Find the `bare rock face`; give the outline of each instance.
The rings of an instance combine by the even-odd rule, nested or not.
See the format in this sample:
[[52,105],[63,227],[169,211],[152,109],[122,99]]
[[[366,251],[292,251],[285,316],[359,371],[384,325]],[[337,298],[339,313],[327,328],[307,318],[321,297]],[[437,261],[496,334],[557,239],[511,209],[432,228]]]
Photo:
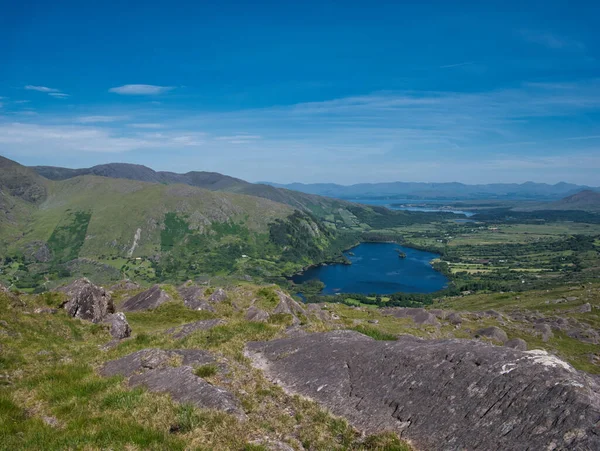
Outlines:
[[453,312],[448,315],[446,319],[452,324],[454,325],[458,325],[462,323],[463,321],[461,316],[459,313]]
[[[129,378],[128,383],[130,387],[145,386],[149,391],[170,394],[173,400],[182,403],[190,403],[200,408],[211,408],[233,414],[243,419],[245,416],[239,402],[229,391],[213,385],[194,374],[194,366],[198,366],[215,363],[215,359],[209,352],[201,350],[170,350],[146,349],[107,363],[100,369],[100,374],[107,377],[121,375]],[[176,367],[169,365],[175,359],[181,359],[183,365]]]
[[245,317],[246,321],[259,322],[266,322],[270,317],[269,313],[254,306],[250,306],[247,311]]
[[194,332],[198,330],[208,330],[221,324],[224,324],[224,321],[217,319],[212,319],[208,320],[203,320],[191,323],[185,324],[184,325],[169,329],[165,332],[168,334],[172,334],[173,338],[177,339],[181,339],[186,337]]
[[503,343],[508,340],[508,336],[504,330],[495,326],[490,327],[478,330],[475,335],[477,336],[489,338]]
[[518,338],[514,338],[514,339],[509,340],[504,343],[504,346],[515,349],[521,351],[526,351],[528,346],[526,341],[522,339]]
[[300,324],[300,320],[297,315],[306,315],[305,309],[297,302],[292,298],[284,293],[280,291],[275,291],[279,298],[279,303],[272,313],[277,314],[288,314],[292,315],[293,319],[293,325]]
[[125,279],[110,287],[110,290],[113,291],[121,290],[128,291],[136,290],[140,288],[140,285],[128,279]]
[[110,314],[114,312],[114,307],[112,299],[110,295],[104,288],[94,285],[86,278],[82,278],[77,280],[66,286],[58,289],[67,295],[67,301],[61,306],[67,310],[70,316],[98,323],[102,321]]
[[110,325],[110,332],[113,338],[120,340],[129,337],[131,334],[131,330],[130,326],[127,321],[124,313],[120,312],[108,315],[104,322],[109,323]]
[[164,303],[172,301],[171,296],[161,289],[159,285],[154,285],[153,287],[130,298],[122,305],[121,310],[126,311],[138,311],[152,309],[156,308]]
[[416,324],[427,325],[439,325],[436,315],[433,314],[422,308],[387,308],[383,309],[383,313],[389,315],[393,316],[397,318],[411,318]]
[[552,327],[548,324],[542,323],[537,323],[539,324],[535,324],[534,328],[536,332],[537,332],[542,336],[542,340],[545,342],[549,340],[549,339],[553,337]]
[[201,310],[214,312],[216,310],[203,298],[205,289],[196,285],[185,285],[178,288],[178,291],[181,297],[183,298],[185,306],[193,310]]
[[225,291],[221,288],[219,288],[213,292],[210,296],[208,300],[210,301],[208,302],[222,302],[226,300],[227,299],[227,295]]
[[332,332],[247,344],[246,355],[272,380],[282,385],[286,391],[309,397],[321,403],[335,414],[346,417],[355,427],[368,434],[392,430],[421,450],[568,449],[584,450],[600,449],[598,422],[600,418],[600,387],[595,379],[544,351],[520,351],[472,340],[423,340],[409,336],[400,336],[397,341],[377,341],[353,331]]

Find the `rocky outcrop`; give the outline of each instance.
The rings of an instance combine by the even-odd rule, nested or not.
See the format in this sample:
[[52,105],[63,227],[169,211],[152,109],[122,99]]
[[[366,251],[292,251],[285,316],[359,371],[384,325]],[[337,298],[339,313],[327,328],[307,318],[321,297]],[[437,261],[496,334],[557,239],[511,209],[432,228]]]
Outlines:
[[293,319],[293,325],[301,324],[301,320],[298,317],[298,315],[302,315],[306,316],[306,312],[304,308],[297,302],[289,296],[284,293],[280,291],[275,291],[279,299],[279,302],[273,312],[275,314],[287,314],[292,315]]
[[246,321],[257,322],[266,322],[270,317],[269,313],[254,306],[250,306],[246,312],[245,317]]
[[125,279],[110,287],[111,292],[112,291],[119,291],[117,290],[130,291],[137,290],[141,288],[139,284],[128,279]]
[[321,403],[335,414],[346,417],[354,426],[368,434],[392,429],[420,450],[563,449],[600,449],[600,436],[597,429],[600,416],[600,387],[596,380],[544,351],[521,351],[471,340],[423,340],[403,335],[396,341],[377,341],[353,331],[336,331],[326,333],[247,344],[246,355],[271,379],[278,382],[289,392],[309,397]]
[[213,312],[216,310],[204,299],[204,294],[205,288],[200,287],[196,285],[185,285],[178,288],[178,292],[182,298],[185,306],[193,310],[201,310]]
[[111,336],[115,339],[120,340],[129,337],[131,334],[131,330],[130,326],[127,321],[124,313],[120,312],[108,315],[104,322],[110,324],[110,330]]
[[221,288],[219,288],[216,290],[209,296],[208,301],[211,302],[222,302],[226,300],[227,296],[226,291]]
[[534,325],[534,330],[541,335],[543,341],[546,342],[551,338],[553,337],[552,327],[548,324],[543,323],[539,323]]
[[186,337],[196,331],[201,330],[208,330],[221,324],[224,324],[224,321],[217,319],[211,319],[209,320],[203,320],[191,323],[185,324],[184,325],[169,329],[165,333],[170,334],[176,339],[181,339]]
[[475,334],[476,337],[485,337],[503,343],[508,340],[508,336],[504,330],[495,326],[479,329]]
[[451,324],[456,325],[460,325],[463,321],[463,320],[460,314],[456,312],[453,312],[449,314],[448,315],[446,318]]
[[[170,394],[173,400],[182,403],[189,403],[201,408],[208,408],[223,411],[244,418],[245,416],[239,402],[229,391],[213,385],[194,374],[194,367],[216,363],[214,357],[206,351],[200,350],[170,350],[146,349],[107,363],[100,369],[100,374],[106,377],[120,375],[128,378],[129,387],[145,386],[149,391]],[[181,366],[173,366],[173,362],[181,361]]]
[[383,313],[389,315],[393,316],[397,318],[411,318],[416,324],[423,325],[432,325],[437,326],[440,324],[435,315],[422,308],[387,308],[383,309]]
[[114,312],[114,307],[111,295],[103,288],[95,285],[85,278],[77,280],[66,286],[58,290],[66,294],[67,299],[62,305],[70,316],[97,323],[101,322],[110,314]]
[[504,346],[522,351],[526,351],[528,346],[526,341],[522,339],[518,338],[514,338],[514,339],[509,340],[504,343]]
[[121,310],[126,312],[146,310],[156,308],[164,303],[172,301],[171,296],[161,289],[159,285],[154,285],[153,287],[132,297],[125,301],[121,307]]

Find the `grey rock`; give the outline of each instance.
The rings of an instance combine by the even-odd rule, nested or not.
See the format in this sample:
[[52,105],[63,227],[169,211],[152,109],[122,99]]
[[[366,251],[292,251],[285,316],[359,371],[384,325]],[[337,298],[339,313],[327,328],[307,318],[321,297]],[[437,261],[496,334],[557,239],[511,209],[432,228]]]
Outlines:
[[186,337],[196,331],[201,330],[208,330],[217,326],[225,323],[220,319],[212,319],[208,320],[201,320],[196,322],[185,324],[184,325],[169,329],[165,333],[170,334],[176,339],[181,339]]
[[210,384],[203,379],[195,375],[191,366],[182,366],[180,367],[163,367],[132,376],[129,380],[130,387],[145,386],[149,391],[170,394],[172,399],[176,402],[190,404],[200,408],[216,409],[236,416],[242,420],[245,416],[238,400],[227,390]]
[[226,291],[221,288],[219,288],[213,292],[210,296],[208,300],[210,301],[208,302],[222,302],[226,300],[227,296]]
[[207,351],[199,350],[172,350],[150,349],[144,349],[121,358],[107,362],[100,369],[100,374],[107,377],[118,375],[128,377],[136,373],[159,368],[165,366],[172,360],[179,357],[183,358],[182,365],[194,366],[198,366],[215,363],[216,362],[212,354]]
[[528,347],[526,341],[522,339],[518,338],[514,338],[509,340],[504,343],[504,346],[515,349],[521,351],[526,351]]
[[128,279],[125,279],[110,287],[110,290],[113,291],[123,290],[124,291],[131,291],[140,289],[141,287],[139,284]]
[[292,298],[284,293],[280,291],[275,291],[279,298],[279,302],[273,312],[275,314],[288,314],[292,315],[293,319],[293,325],[297,325],[301,322],[297,315],[302,315],[306,316],[306,310],[297,302]]
[[534,325],[534,329],[542,336],[542,340],[545,342],[549,340],[549,339],[553,337],[553,333],[551,328],[550,325],[543,323],[539,323]]
[[67,300],[62,306],[70,316],[98,323],[104,320],[109,314],[114,312],[114,307],[112,299],[110,295],[104,288],[94,285],[86,278],[82,278],[77,280],[66,286],[58,290],[66,294]]
[[574,301],[578,300],[578,297],[574,296],[570,296],[572,297],[568,297],[567,296],[566,301],[570,302],[574,302]]
[[153,287],[132,297],[125,301],[121,307],[121,310],[126,312],[146,310],[156,308],[164,303],[172,301],[171,296],[161,289],[159,285],[154,285]]
[[178,291],[184,302],[184,305],[190,309],[195,310],[202,310],[206,311],[215,312],[215,310],[204,298],[205,288],[195,285],[185,285],[178,288]]
[[498,327],[492,326],[493,327],[484,328],[476,331],[475,335],[492,339],[503,343],[507,341],[508,337],[505,331]]
[[129,337],[131,334],[131,329],[129,324],[124,313],[120,312],[108,315],[104,322],[110,324],[110,332],[112,337],[119,340]]
[[395,307],[393,308],[389,308],[383,309],[383,313],[389,315],[399,318],[411,318],[416,324],[423,325],[439,325],[439,322],[434,314],[430,313],[422,308],[399,308]]
[[41,418],[43,422],[49,426],[56,428],[60,426],[58,419],[52,416],[42,416]]
[[268,451],[294,451],[294,448],[289,445],[288,444],[278,440],[271,439],[267,437],[262,437],[264,438],[257,439],[250,442],[252,444],[260,447]]
[[[173,400],[182,403],[190,403],[201,408],[217,409],[237,416],[243,420],[245,416],[237,399],[228,391],[212,385],[194,374],[194,367],[216,363],[215,359],[211,353],[201,350],[173,350],[145,349],[116,360],[105,363],[99,372],[106,377],[120,375],[128,378],[129,387],[145,386],[149,391],[170,394]],[[182,365],[178,367],[169,366],[175,358],[182,359]]]
[[59,311],[57,309],[46,307],[42,307],[34,309],[33,313],[36,314],[55,314]]
[[367,323],[374,324],[378,324],[379,322],[379,320],[376,320],[372,319],[367,321],[369,322]]
[[270,317],[269,313],[256,307],[252,305],[248,309],[244,318],[248,321],[257,322],[266,322]]
[[442,320],[447,318],[448,312],[444,310],[440,309],[430,309],[429,312],[435,316],[437,318]]
[[332,332],[247,344],[246,355],[272,380],[283,386],[286,391],[316,400],[336,415],[345,417],[361,432],[368,434],[391,430],[408,440],[419,450],[572,449],[585,450],[600,449],[600,436],[597,430],[597,423],[600,416],[600,387],[595,379],[544,351],[522,351],[471,340],[423,340],[402,335],[397,341],[377,341],[353,331]]
[[588,313],[592,311],[592,307],[590,303],[586,303],[576,309],[574,311],[578,313]]
[[313,315],[323,322],[326,322],[332,319],[330,312],[320,304],[307,304],[306,307],[307,312]]
[[446,319],[452,324],[454,325],[458,325],[462,323],[464,321],[463,320],[460,314],[456,312],[453,312],[448,315]]

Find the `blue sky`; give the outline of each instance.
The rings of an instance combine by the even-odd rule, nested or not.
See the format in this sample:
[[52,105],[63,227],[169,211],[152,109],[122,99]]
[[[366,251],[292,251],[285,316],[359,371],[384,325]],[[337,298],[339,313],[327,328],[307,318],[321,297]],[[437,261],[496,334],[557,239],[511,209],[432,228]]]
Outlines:
[[79,167],[116,161],[144,164],[158,170],[185,172],[191,170],[216,171],[250,180],[350,183],[388,181],[455,181],[474,183],[538,181],[552,183],[563,181],[600,186],[600,2],[452,2],[326,1],[196,2],[195,6],[176,2],[115,2],[107,1],[19,2],[0,0],[0,154],[25,164]]

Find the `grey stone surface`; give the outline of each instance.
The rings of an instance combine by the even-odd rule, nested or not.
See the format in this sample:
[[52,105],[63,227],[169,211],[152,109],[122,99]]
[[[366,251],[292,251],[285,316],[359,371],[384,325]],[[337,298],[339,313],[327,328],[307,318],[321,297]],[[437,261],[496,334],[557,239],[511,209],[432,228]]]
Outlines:
[[186,337],[196,331],[201,330],[207,330],[217,326],[224,323],[224,321],[220,319],[211,319],[209,320],[202,320],[191,323],[186,324],[169,329],[165,332],[168,334],[172,334],[173,338],[177,339],[181,339]]
[[440,324],[435,315],[422,308],[408,308],[395,307],[383,309],[383,313],[389,315],[393,316],[397,318],[411,318],[416,324],[425,325],[434,325],[436,326]]
[[[216,363],[215,359],[211,353],[201,350],[173,350],[145,349],[116,360],[107,362],[100,370],[100,374],[106,377],[120,375],[127,377],[129,386],[133,387],[142,386],[153,392],[170,394],[174,401],[182,403],[189,403],[201,408],[215,409],[235,415],[241,419],[246,418],[238,400],[229,391],[211,384],[194,374],[194,367]],[[174,367],[170,364],[176,359],[181,359],[181,366]]]
[[266,322],[270,317],[269,313],[256,307],[252,305],[248,309],[245,314],[245,318],[247,321],[258,322]]
[[227,299],[227,295],[224,289],[220,288],[216,290],[209,296],[208,301],[211,302],[222,302],[226,300]]
[[153,287],[126,300],[121,307],[121,310],[126,312],[146,310],[156,308],[164,303],[169,302],[172,300],[171,296],[161,289],[159,285],[154,285]]
[[535,331],[539,333],[542,337],[542,340],[545,342],[549,340],[549,339],[553,337],[553,333],[550,325],[545,323],[539,323],[534,325],[534,327]]
[[543,351],[521,351],[472,340],[423,340],[403,335],[396,341],[377,341],[353,331],[332,332],[247,344],[246,353],[258,367],[287,391],[309,397],[319,402],[337,415],[343,416],[365,434],[391,430],[408,440],[419,450],[591,450],[600,449],[598,422],[600,418],[600,387],[595,379]]
[[450,323],[454,325],[458,325],[462,323],[464,321],[463,320],[460,314],[456,312],[451,312],[446,318]]
[[197,285],[184,285],[180,287],[179,286],[178,291],[181,297],[183,298],[185,306],[193,310],[201,310],[213,312],[216,310],[204,299],[205,288]]
[[297,315],[302,315],[306,316],[306,310],[297,302],[292,298],[281,291],[275,291],[279,299],[279,302],[273,312],[275,314],[288,314],[292,315],[293,319],[293,325],[297,325],[301,322]]
[[104,320],[109,314],[114,312],[114,306],[110,294],[103,288],[95,285],[85,278],[77,280],[66,286],[60,288],[59,290],[67,295],[67,300],[62,306],[67,311],[70,316],[98,323]]
[[479,337],[484,337],[492,339],[503,343],[507,341],[508,337],[505,331],[501,328],[494,326],[489,327],[485,328],[476,331],[475,335]]
[[119,375],[128,377],[136,373],[159,368],[167,365],[172,359],[181,357],[183,365],[196,366],[215,363],[216,361],[212,354],[207,351],[199,350],[172,350],[150,349],[144,349],[121,358],[107,362],[100,368],[100,374],[104,376],[112,376]]
[[128,279],[125,279],[110,287],[111,292],[112,291],[122,290],[129,291],[136,290],[141,288],[139,284]]
[[132,376],[129,380],[130,387],[144,386],[150,391],[170,394],[175,402],[194,404],[196,407],[220,410],[237,416],[241,418],[246,417],[239,402],[229,391],[211,384],[194,374],[192,366],[182,366],[180,367],[165,367],[148,371]]
[[108,315],[104,322],[110,324],[110,332],[112,337],[119,340],[129,337],[131,334],[131,328],[128,322],[124,313],[120,312]]
[[528,347],[526,341],[522,339],[518,338],[514,338],[509,340],[504,343],[504,346],[522,351],[526,351]]

